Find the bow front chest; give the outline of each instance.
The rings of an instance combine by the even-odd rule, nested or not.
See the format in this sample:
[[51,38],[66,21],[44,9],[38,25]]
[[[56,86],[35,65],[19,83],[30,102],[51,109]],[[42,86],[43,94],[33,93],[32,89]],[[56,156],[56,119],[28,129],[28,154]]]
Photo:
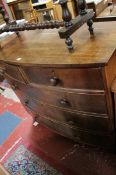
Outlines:
[[0,55],[2,68],[1,73],[9,82],[12,88],[19,98],[21,102],[25,107],[28,112],[30,112],[34,119],[45,125],[61,135],[72,139],[80,143],[84,143],[92,145],[97,145],[111,150],[115,150],[115,124],[114,101],[113,94],[111,91],[111,86],[116,74],[116,22],[96,23],[94,25],[95,35],[91,38],[85,24],[72,36],[74,43],[74,47],[75,49],[73,53],[69,53],[65,46],[64,41],[59,38],[57,30],[32,31],[20,33],[20,39],[18,39],[1,49]]

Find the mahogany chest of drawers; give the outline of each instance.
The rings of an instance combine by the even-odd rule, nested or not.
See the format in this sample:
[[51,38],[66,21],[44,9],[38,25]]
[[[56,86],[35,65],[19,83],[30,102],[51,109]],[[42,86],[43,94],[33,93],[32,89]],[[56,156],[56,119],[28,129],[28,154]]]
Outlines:
[[75,53],[69,53],[66,49],[63,41],[58,38],[56,30],[42,31],[24,32],[21,36],[22,40],[17,40],[4,48],[3,49],[0,54],[1,62],[4,66],[4,71],[2,71],[2,75],[8,80],[11,86],[28,112],[30,112],[34,119],[45,125],[60,134],[81,143],[103,147],[115,151],[115,123],[114,100],[114,95],[111,91],[111,86],[116,74],[116,22],[110,22],[110,26],[108,23],[98,23],[94,24],[95,28],[95,36],[91,39],[85,25],[74,34],[75,49]]

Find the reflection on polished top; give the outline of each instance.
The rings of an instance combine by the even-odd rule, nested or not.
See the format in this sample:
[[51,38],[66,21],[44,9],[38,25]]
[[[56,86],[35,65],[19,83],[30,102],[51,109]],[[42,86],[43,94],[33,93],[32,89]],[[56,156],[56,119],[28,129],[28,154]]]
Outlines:
[[58,33],[57,29],[51,30],[47,30],[41,31],[37,30],[33,31],[20,32],[20,34],[21,38],[19,40],[18,38],[8,45],[1,49],[0,56],[1,59],[18,63],[28,63],[44,65],[50,64],[58,66],[59,65],[65,65],[80,66],[81,64],[86,66],[92,64],[102,64],[107,63],[110,57],[114,52],[116,47],[116,22],[105,22],[103,23],[94,23],[93,28],[94,26],[94,36],[90,37],[86,24],[84,25],[73,34],[72,37],[74,46],[74,50],[75,49],[73,53],[69,53],[65,45],[64,40],[60,39]]

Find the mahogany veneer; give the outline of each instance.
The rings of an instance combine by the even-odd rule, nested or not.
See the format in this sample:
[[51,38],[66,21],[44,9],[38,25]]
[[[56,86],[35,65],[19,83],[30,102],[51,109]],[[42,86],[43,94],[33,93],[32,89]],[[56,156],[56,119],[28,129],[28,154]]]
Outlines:
[[116,22],[110,22],[108,23],[95,23],[95,36],[90,38],[86,29],[86,25],[79,29],[72,37],[74,38],[75,52],[71,53],[68,52],[63,41],[59,37],[56,30],[37,31],[33,31],[21,33],[21,40],[18,39],[3,48],[0,53],[1,62],[4,66],[4,76],[9,82],[14,91],[19,97],[22,103],[25,107],[33,116],[37,120],[61,135],[68,137],[76,141],[92,145],[96,145],[115,151],[115,128],[114,99],[111,90],[111,85],[116,75]]

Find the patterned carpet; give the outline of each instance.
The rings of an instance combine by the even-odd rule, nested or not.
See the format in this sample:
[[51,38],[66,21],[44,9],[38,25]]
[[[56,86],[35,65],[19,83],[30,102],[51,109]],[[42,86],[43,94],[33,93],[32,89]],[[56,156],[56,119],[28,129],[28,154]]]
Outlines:
[[6,161],[3,165],[8,171],[11,175],[42,175],[63,175],[60,173],[55,169],[49,165],[39,157],[37,156],[28,149],[23,145],[21,144],[14,152]]
[[[6,81],[5,81],[1,84],[0,85],[1,89],[0,94],[0,117],[1,119],[5,117],[6,117],[6,114],[12,114],[13,118],[17,119],[16,115],[17,116],[21,116],[20,117],[21,122],[15,127],[14,126],[10,129],[14,129],[2,139],[0,147],[0,162],[11,175],[63,175],[59,171],[55,169],[54,164],[55,163],[52,164],[50,159],[49,158],[50,161],[48,161],[45,155],[37,148],[31,145],[30,141],[28,141],[28,144],[24,144],[26,139],[27,141],[29,137],[29,133],[33,132],[34,127],[32,124],[32,118],[26,111],[15,94],[14,93]],[[0,132],[0,138],[2,138],[3,136],[3,132]],[[9,132],[9,122],[5,123],[8,124],[7,127]],[[1,131],[5,129],[6,125],[4,128],[3,126]],[[7,120],[8,118],[9,120],[9,115],[7,115]],[[14,122],[11,122],[12,125]],[[51,164],[48,163],[50,162]]]

